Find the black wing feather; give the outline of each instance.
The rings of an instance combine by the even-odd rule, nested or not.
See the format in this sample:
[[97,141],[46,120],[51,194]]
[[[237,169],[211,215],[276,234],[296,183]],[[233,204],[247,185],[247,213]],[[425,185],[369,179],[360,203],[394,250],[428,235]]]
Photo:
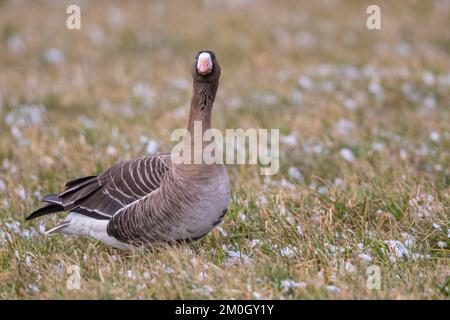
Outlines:
[[46,215],[53,213],[65,211],[64,207],[60,205],[54,204],[50,204],[46,206],[39,209],[35,211],[26,218],[26,220],[29,220]]
[[65,184],[66,190],[71,188],[82,183],[83,182],[97,177],[95,176],[85,176],[87,177],[83,177],[79,178],[69,181]]

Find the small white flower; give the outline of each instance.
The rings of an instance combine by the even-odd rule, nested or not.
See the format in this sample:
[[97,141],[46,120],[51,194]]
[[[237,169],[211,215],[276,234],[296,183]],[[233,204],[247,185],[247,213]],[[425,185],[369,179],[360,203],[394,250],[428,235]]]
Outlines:
[[254,290],[252,294],[254,299],[259,300],[262,298],[261,294],[255,291]]
[[255,202],[256,202],[257,206],[263,206],[267,204],[268,204],[268,200],[266,196],[265,195],[262,195],[258,196],[258,197]]
[[146,145],[149,139],[146,135],[140,135],[139,139],[139,143],[144,145],[145,143]]
[[380,151],[384,150],[385,146],[385,144],[383,143],[378,142],[374,142],[373,144],[372,142],[372,149],[375,151]]
[[354,265],[350,262],[349,261],[345,262],[344,268],[347,273],[354,273],[356,269]]
[[432,225],[434,229],[439,230],[441,230],[441,226],[439,224],[435,223],[432,224]]
[[52,266],[53,270],[57,275],[62,276],[64,273],[65,267],[64,269],[64,264],[61,262],[58,263],[53,265]]
[[366,262],[370,262],[372,261],[372,257],[369,255],[364,253],[360,253],[358,256],[362,261]]
[[333,293],[338,293],[342,290],[337,287],[333,285],[328,285],[326,288],[328,292]]
[[39,227],[39,231],[41,234],[45,234],[46,231],[44,222],[40,221],[42,222],[39,222],[38,229]]
[[377,81],[373,80],[369,83],[368,90],[375,96],[377,100],[381,101],[384,100],[384,92],[382,87]]
[[23,186],[19,185],[15,190],[16,195],[18,195],[22,200],[26,200],[27,196],[26,190],[25,190]]
[[353,99],[347,98],[345,100],[344,98],[343,104],[345,108],[351,111],[355,111],[357,107],[357,106],[356,102]]
[[438,132],[434,131],[433,130],[430,134],[430,138],[433,142],[437,142],[436,143],[440,141],[440,134]]
[[201,292],[206,295],[211,294],[213,291],[214,293],[214,289],[211,286],[207,285],[205,285],[201,288]]
[[117,155],[117,150],[114,146],[110,145],[109,144],[106,150],[106,152],[109,156],[113,156]]
[[291,183],[285,179],[281,179],[280,184],[283,187],[293,190],[295,190],[295,185]]
[[443,242],[444,241],[439,241],[437,244],[439,248],[443,249],[447,247],[447,243]]
[[350,149],[346,148],[344,148],[340,150],[340,154],[345,160],[349,162],[353,162],[355,161],[355,157],[353,153]]
[[325,243],[324,246],[328,248],[330,252],[334,254],[336,251],[336,246],[333,245],[329,243]]
[[36,285],[30,284],[29,283],[28,288],[35,293],[39,293],[40,291],[39,289]]
[[31,230],[29,229],[24,229],[21,234],[23,238],[27,239],[31,238],[33,234]]
[[399,153],[401,159],[405,161],[406,159],[407,161],[408,155],[408,154],[406,150],[402,149],[401,149]]
[[170,268],[171,267],[164,266],[163,270],[164,270],[165,273],[171,274],[175,272],[174,269]]
[[150,139],[147,144],[146,149],[146,153],[149,154],[154,154],[158,151],[159,147],[159,143],[156,141],[152,139]]
[[[290,224],[291,224],[291,225],[296,223],[296,219],[291,215],[290,215],[286,217],[286,221]],[[285,214],[282,215],[285,216]]]
[[295,253],[295,252],[291,246],[287,246],[287,247],[281,249],[280,252],[281,256],[287,257],[291,257],[296,254]]
[[303,237],[304,236],[304,232],[301,226],[299,225],[297,225],[296,228],[297,233],[301,236]]
[[254,239],[250,241],[248,245],[251,249],[252,249],[261,244],[261,240],[257,239]]
[[307,89],[311,89],[312,87],[312,83],[311,79],[308,76],[302,75],[298,78],[298,83],[302,88]]
[[226,231],[221,227],[217,227],[217,229],[223,237],[227,237],[228,235]]
[[319,186],[317,189],[318,193],[324,195],[328,193],[328,188],[325,186]]
[[423,105],[428,109],[434,109],[437,105],[436,99],[435,98],[431,96],[427,96],[423,101]]
[[303,183],[304,179],[303,176],[299,170],[295,167],[291,167],[288,169],[288,173],[289,177],[295,180],[300,183]]
[[414,247],[416,240],[413,236],[407,233],[402,233],[403,238],[405,239],[404,242],[405,246],[410,249]]
[[304,288],[306,287],[306,283],[302,282],[297,282],[292,280],[286,279],[284,280],[282,280],[280,284],[281,284],[281,287],[285,290],[287,290],[291,288]]
[[335,187],[340,188],[345,187],[346,184],[344,180],[340,178],[335,178],[334,181],[334,183],[333,183]]
[[282,136],[280,137],[280,141],[285,144],[291,146],[295,146],[299,143],[298,142],[296,135],[293,133],[290,134],[286,136]]
[[401,258],[405,259],[409,257],[409,252],[401,242],[396,240],[388,240],[387,242],[390,250],[395,254],[395,257]]
[[313,153],[320,155],[324,152],[324,147],[323,147],[319,144],[317,144],[313,146],[312,149]]
[[422,80],[423,80],[425,84],[429,85],[433,85],[435,82],[435,78],[433,74],[431,72],[427,71],[425,72],[424,72],[422,76]]
[[242,253],[239,251],[225,250],[225,252],[227,255],[226,263],[229,264],[243,263],[246,264],[246,265],[251,263],[251,259],[246,255]]
[[422,254],[414,253],[412,256],[413,261],[417,261],[425,259],[424,258],[424,256]]
[[205,280],[207,275],[206,271],[203,271],[198,274],[198,279],[201,280]]
[[7,237],[4,231],[0,229],[0,243],[5,244],[7,242],[6,237]]
[[27,255],[25,258],[25,265],[28,267],[32,266],[31,265],[31,260],[30,256]]
[[46,50],[44,54],[44,58],[46,62],[52,64],[57,65],[62,63],[63,61],[64,63],[64,54],[59,50],[55,48],[51,48],[47,50]]
[[337,134],[343,136],[347,135],[351,133],[355,130],[356,126],[353,122],[347,119],[339,119],[334,125],[334,129]]

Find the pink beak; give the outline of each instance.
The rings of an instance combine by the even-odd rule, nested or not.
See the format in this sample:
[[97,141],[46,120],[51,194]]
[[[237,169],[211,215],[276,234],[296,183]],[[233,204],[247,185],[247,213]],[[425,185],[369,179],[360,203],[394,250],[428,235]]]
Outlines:
[[212,61],[210,54],[206,52],[202,52],[198,57],[197,65],[197,69],[198,73],[203,75],[208,74],[212,71],[213,66]]

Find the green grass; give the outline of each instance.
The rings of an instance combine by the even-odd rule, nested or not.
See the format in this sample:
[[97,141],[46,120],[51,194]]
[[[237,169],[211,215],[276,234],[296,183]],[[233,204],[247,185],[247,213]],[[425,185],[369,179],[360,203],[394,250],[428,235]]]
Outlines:
[[[127,2],[111,1],[82,2],[82,31],[68,31],[64,23],[66,2],[49,2],[20,4],[2,0],[0,12],[0,299],[88,298],[95,299],[233,298],[252,299],[448,299],[450,275],[449,251],[450,175],[450,54],[448,49],[450,8],[433,1],[424,8],[421,1],[380,1],[383,30],[370,32],[365,26],[365,1],[342,1],[334,5],[321,1],[251,2],[234,5],[224,1]],[[40,230],[56,225],[62,214],[27,223],[23,219],[39,205],[40,195],[60,191],[67,180],[102,171],[119,160],[145,154],[147,138],[159,141],[159,151],[171,150],[170,132],[186,125],[191,86],[190,67],[196,51],[206,48],[214,49],[223,69],[212,121],[217,128],[278,128],[282,135],[280,173],[265,180],[255,166],[227,166],[232,184],[232,205],[221,226],[196,243],[173,246],[158,246],[151,250],[126,253],[105,246],[94,240],[59,236],[46,237]],[[367,285],[369,265],[381,268],[381,289],[372,291]],[[70,290],[67,285],[71,265],[80,266],[81,290]],[[44,55],[52,47],[64,54],[64,61],[52,65]],[[392,244],[395,239],[408,251],[401,257]],[[340,151],[349,149],[355,159],[345,160]],[[118,10],[122,16],[122,25],[111,23]],[[301,171],[302,179],[296,179],[292,166]]]

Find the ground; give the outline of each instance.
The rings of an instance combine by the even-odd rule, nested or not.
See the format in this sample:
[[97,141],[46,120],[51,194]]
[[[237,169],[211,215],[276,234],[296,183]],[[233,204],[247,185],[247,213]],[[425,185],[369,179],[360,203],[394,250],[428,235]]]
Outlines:
[[[236,0],[174,1],[0,1],[0,299],[86,298],[115,299],[159,298],[318,299],[447,299],[449,293],[450,129],[450,5],[448,1],[240,1]],[[232,204],[221,226],[196,243],[174,246],[159,246],[150,251],[120,252],[91,239],[43,235],[43,231],[57,224],[63,214],[25,223],[24,218],[40,205],[41,195],[60,191],[67,180],[100,172],[119,160],[171,149],[170,132],[186,125],[191,87],[190,66],[198,49],[214,49],[222,66],[222,77],[212,119],[215,128],[279,128],[281,135],[280,173],[269,177],[260,176],[256,165],[228,165],[232,188]],[[66,29],[66,6],[76,3],[81,5],[82,30]],[[373,3],[380,5],[382,30],[369,30],[366,26],[367,6]],[[82,279],[78,288],[77,269]]]

